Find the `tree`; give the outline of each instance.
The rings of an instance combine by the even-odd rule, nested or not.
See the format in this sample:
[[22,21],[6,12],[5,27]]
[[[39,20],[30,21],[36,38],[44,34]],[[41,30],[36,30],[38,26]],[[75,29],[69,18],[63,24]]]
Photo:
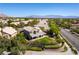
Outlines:
[[32,20],[34,21],[28,22],[27,26],[28,25],[29,26],[33,26],[37,24],[39,21],[36,19]]
[[[57,22],[60,22],[60,25],[58,24],[61,27],[70,29],[71,26],[72,19],[68,19],[68,18],[62,18],[62,20],[61,19],[57,20]],[[61,21],[61,22],[60,22]]]
[[26,46],[28,43],[27,39],[26,41],[24,36],[23,33],[19,33],[17,36],[12,38],[8,39],[4,37],[0,37],[0,53],[1,55],[3,51],[8,51],[12,53],[10,54],[19,54],[22,50],[23,54],[26,49]]
[[0,26],[1,28],[5,26],[4,25],[1,21],[0,23]]
[[19,55],[20,53],[19,49],[17,48],[19,47],[12,47],[11,50],[11,55]]
[[49,20],[49,24],[50,30],[51,32],[56,34],[56,35],[60,34],[60,29],[59,28],[53,20]]
[[0,48],[0,55],[3,53],[4,49],[2,48]]
[[10,20],[6,23],[8,23],[8,26],[10,26],[10,22],[11,24],[12,20]]
[[27,38],[25,38],[23,33],[21,33],[17,34],[17,36],[15,38],[17,42],[17,45],[19,50],[22,51],[23,55],[26,50],[26,45],[28,44],[28,40],[25,39]]

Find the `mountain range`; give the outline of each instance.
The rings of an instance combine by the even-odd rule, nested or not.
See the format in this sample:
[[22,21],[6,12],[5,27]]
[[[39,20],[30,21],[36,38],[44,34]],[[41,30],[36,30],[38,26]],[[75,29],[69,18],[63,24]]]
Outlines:
[[0,17],[8,17],[8,16],[2,13],[1,12]]
[[49,15],[43,16],[37,15],[34,15],[30,16],[25,16],[28,18],[79,18],[79,16],[67,16],[55,15]]
[[[55,15],[47,15],[43,16],[39,15],[33,15],[29,16],[26,16],[26,18],[79,18],[79,16],[67,16]],[[1,13],[0,16],[1,17],[9,17],[11,16],[4,15],[6,14]]]

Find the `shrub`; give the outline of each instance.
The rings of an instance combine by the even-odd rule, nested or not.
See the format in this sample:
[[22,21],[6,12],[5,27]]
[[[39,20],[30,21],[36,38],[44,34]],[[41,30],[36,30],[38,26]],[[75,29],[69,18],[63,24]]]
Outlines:
[[77,50],[73,47],[71,48],[74,53],[77,54],[78,54]]
[[61,47],[58,45],[45,45],[45,48],[48,49],[57,49]]
[[60,43],[64,42],[64,40],[59,38],[60,39],[56,39],[57,42]]
[[64,50],[64,51],[61,52],[66,52],[68,49],[65,45]]
[[79,34],[79,29],[76,29],[73,31]]
[[42,48],[36,47],[27,47],[27,50],[38,51],[42,51]]
[[0,48],[0,56],[4,50],[3,48]]
[[12,47],[11,50],[11,55],[19,55],[20,54],[19,51],[18,47]]

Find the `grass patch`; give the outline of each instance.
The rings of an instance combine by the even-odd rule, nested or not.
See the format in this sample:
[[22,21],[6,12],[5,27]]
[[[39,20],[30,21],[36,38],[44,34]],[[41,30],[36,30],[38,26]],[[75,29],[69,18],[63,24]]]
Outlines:
[[39,44],[50,45],[48,44],[54,45],[58,43],[54,40],[48,37],[45,37],[34,41],[33,44]]

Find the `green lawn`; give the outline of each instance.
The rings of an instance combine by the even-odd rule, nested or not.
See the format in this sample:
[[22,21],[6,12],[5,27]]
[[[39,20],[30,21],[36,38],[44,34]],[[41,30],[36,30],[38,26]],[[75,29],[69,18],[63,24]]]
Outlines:
[[56,40],[52,39],[49,37],[45,37],[38,39],[34,41],[33,40],[33,44],[41,44],[48,45],[52,44],[54,44],[52,45],[57,44]]

